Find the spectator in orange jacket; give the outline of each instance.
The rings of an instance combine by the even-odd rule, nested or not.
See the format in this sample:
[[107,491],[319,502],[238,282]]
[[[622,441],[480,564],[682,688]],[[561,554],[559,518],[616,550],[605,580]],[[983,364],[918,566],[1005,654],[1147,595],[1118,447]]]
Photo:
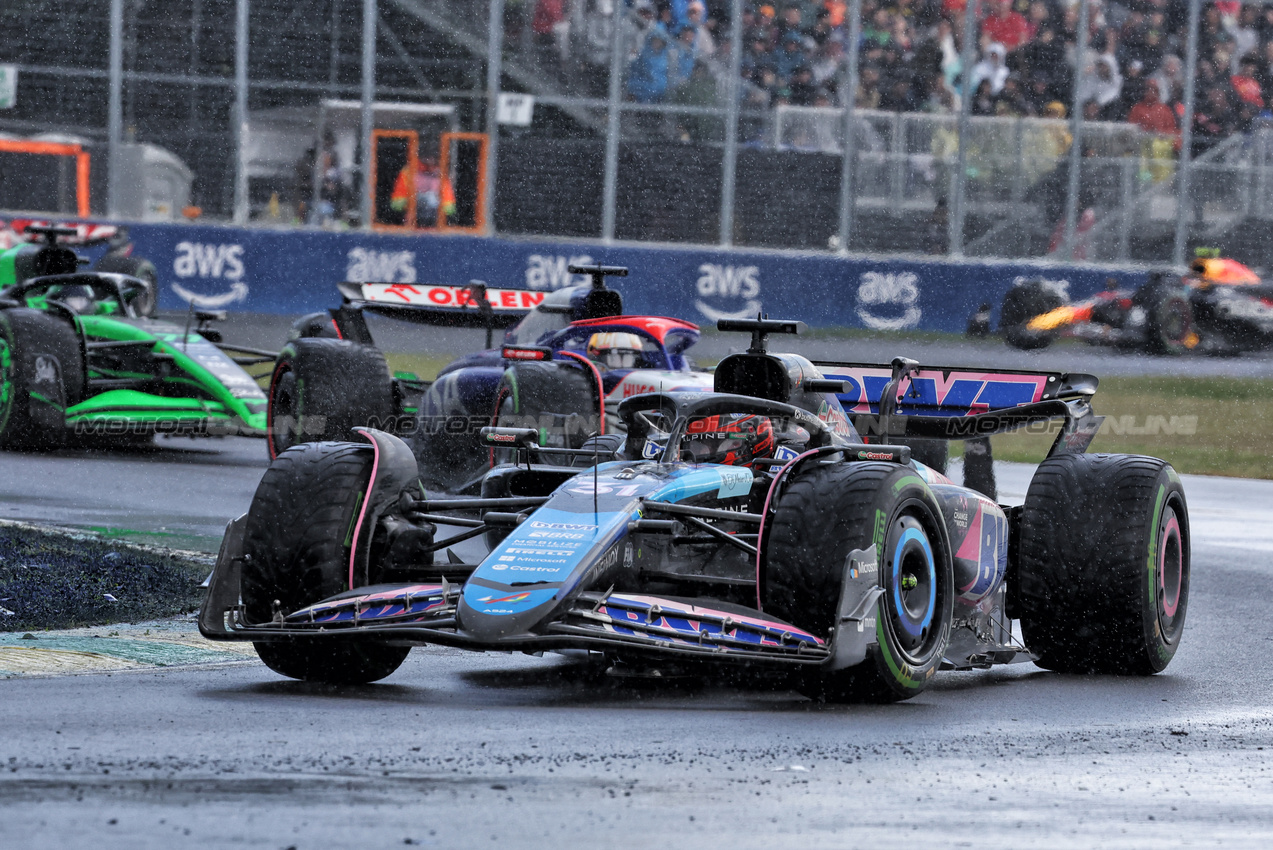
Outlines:
[[440,174],[436,161],[432,159],[422,159],[417,161],[417,168],[413,174],[409,163],[400,171],[391,195],[391,208],[403,216],[402,224],[410,224],[406,219],[411,195],[414,190],[416,200],[416,227],[431,228],[437,225],[439,210],[447,217],[455,213],[455,199],[453,189],[445,176]]

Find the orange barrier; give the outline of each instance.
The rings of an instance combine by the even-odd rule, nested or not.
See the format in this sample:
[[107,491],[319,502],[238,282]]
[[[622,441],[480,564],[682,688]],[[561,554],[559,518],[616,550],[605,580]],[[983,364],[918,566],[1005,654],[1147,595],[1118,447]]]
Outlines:
[[473,226],[463,226],[447,225],[445,216],[439,211],[438,227],[452,231],[484,234],[486,230],[485,190],[487,177],[487,160],[489,139],[487,134],[472,132],[447,132],[440,135],[441,156],[439,172],[450,180],[450,161],[453,142],[475,142],[479,145],[476,187],[475,220]]
[[37,155],[74,156],[76,160],[76,176],[77,216],[86,217],[90,215],[90,190],[89,186],[90,168],[90,154],[84,151],[81,145],[19,140],[8,140],[0,139],[0,152],[19,153]]

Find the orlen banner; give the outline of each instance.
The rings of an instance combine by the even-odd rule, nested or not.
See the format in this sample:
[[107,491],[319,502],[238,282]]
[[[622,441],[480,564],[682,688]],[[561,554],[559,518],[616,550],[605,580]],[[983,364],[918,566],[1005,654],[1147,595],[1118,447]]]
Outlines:
[[339,304],[337,282],[401,284],[423,293],[412,298],[441,298],[456,290],[426,291],[430,286],[461,287],[476,279],[493,289],[543,293],[588,280],[569,271],[571,264],[597,262],[630,267],[630,277],[608,279],[623,294],[627,312],[670,315],[709,325],[722,318],[744,318],[764,312],[776,317],[801,319],[812,326],[962,332],[970,315],[984,302],[996,310],[1013,281],[1040,277],[1077,299],[1101,289],[1111,277],[1130,287],[1143,282],[1145,271],[1015,262],[890,259],[825,254],[544,241],[431,234],[396,235],[182,225],[129,224],[136,254],[151,259],[159,272],[162,309],[185,309],[188,305],[265,313],[300,314]]

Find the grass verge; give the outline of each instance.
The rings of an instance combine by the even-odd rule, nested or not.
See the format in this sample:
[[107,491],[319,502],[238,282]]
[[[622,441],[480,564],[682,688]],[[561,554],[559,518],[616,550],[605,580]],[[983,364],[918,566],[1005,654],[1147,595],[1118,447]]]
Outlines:
[[[1251,379],[1171,377],[1113,377],[1102,380],[1093,405],[1096,412],[1107,418],[1089,451],[1146,454],[1169,460],[1179,472],[1257,478],[1273,478],[1273,380]],[[1012,433],[991,438],[996,459],[1037,462],[1043,458],[1055,437],[1055,430],[1047,434]]]
[[108,540],[94,534],[3,521],[0,525],[0,631],[56,629],[155,619],[191,611],[200,605],[204,594],[200,585],[211,569],[213,556]]

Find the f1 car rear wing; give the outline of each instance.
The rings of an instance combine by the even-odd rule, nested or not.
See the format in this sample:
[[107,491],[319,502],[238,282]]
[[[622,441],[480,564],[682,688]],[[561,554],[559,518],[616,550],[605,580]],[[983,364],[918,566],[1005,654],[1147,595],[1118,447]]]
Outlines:
[[1035,422],[1062,419],[1064,423],[1050,454],[1085,451],[1104,418],[1093,415],[1090,401],[1100,381],[1094,376],[1082,373],[1035,372],[1012,370],[985,371],[962,368],[924,366],[904,358],[895,358],[892,365],[815,361],[826,379],[844,382],[843,391],[836,394],[860,434],[873,438],[908,437],[961,440],[1015,430]]
[[542,302],[547,293],[533,290],[492,288],[480,281],[472,281],[464,286],[373,282],[361,283],[341,282],[338,286],[346,304],[364,310],[392,315],[416,323],[468,327],[506,327],[516,323]]

